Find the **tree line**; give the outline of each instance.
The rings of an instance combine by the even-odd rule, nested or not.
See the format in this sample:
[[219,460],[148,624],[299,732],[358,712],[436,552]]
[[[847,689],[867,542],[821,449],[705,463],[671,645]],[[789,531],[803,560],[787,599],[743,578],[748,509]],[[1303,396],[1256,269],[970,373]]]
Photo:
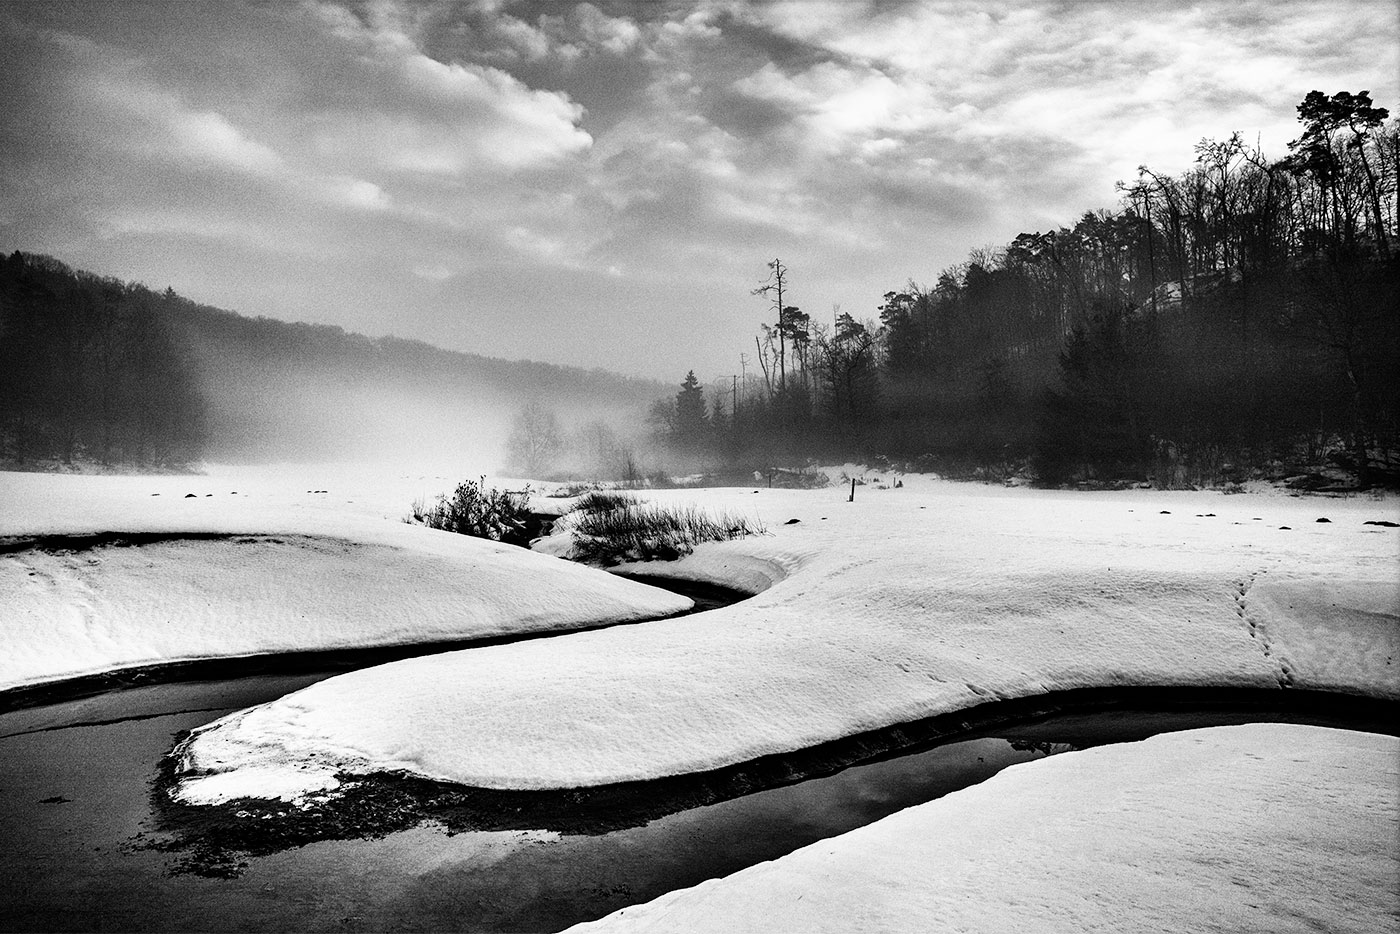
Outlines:
[[172,320],[177,300],[172,291],[158,295],[145,287],[73,270],[53,258],[16,253],[0,257],[0,461],[23,466],[44,461],[71,465],[81,460],[108,464],[177,469],[199,455],[206,437],[205,406],[187,354],[182,351]]
[[786,264],[775,258],[754,292],[766,301],[767,319],[735,375],[704,392],[690,374],[680,393],[653,405],[653,428],[678,456],[714,469],[747,469],[781,458],[890,458],[955,475],[997,477],[1025,471],[1047,484],[1150,479],[1165,487],[1228,481],[1332,460],[1370,483],[1400,474],[1400,243],[1400,126],[1367,93],[1311,91],[1297,107],[1301,130],[1283,158],[1273,159],[1235,133],[1226,140],[1201,140],[1190,169],[1173,177],[1142,166],[1115,209],[1087,212],[1069,227],[1020,234],[1002,247],[980,249],[927,284],[889,290],[867,320],[837,310],[820,322],[792,302],[797,289]]
[[[1032,473],[1045,484],[1150,479],[1165,486],[1227,481],[1332,460],[1370,483],[1400,474],[1400,243],[1400,128],[1366,93],[1311,91],[1297,107],[1301,130],[1282,158],[1272,158],[1237,135],[1198,143],[1192,168],[1174,176],[1142,167],[1114,209],[1087,212],[1071,225],[1019,235],[1003,246],[979,249],[932,281],[888,290],[867,316],[804,311],[797,302],[802,282],[777,258],[753,288],[765,318],[731,375],[702,381],[693,374],[659,400],[659,384],[606,373],[445,351],[417,341],[365,337],[334,327],[249,318],[26,253],[0,256],[0,464],[26,466],[82,463],[175,469],[203,457],[238,459],[341,455],[357,432],[380,448],[414,440],[427,447],[507,429],[508,412],[533,399],[509,427],[505,454],[523,473],[584,472],[630,479],[665,472],[749,472],[805,459],[895,460],[958,477]],[[629,411],[636,423],[652,399],[644,439],[617,430]],[[564,431],[554,410],[583,423]]]

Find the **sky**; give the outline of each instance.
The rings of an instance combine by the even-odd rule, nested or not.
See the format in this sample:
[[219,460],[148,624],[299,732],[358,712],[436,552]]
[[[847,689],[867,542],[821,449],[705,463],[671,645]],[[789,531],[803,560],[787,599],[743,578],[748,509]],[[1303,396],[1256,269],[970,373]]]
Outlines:
[[753,293],[777,257],[789,268],[788,300],[821,321],[839,311],[872,318],[885,291],[929,281],[973,250],[1072,222],[1085,211],[1117,204],[1116,181],[1134,179],[1139,164],[1174,173],[1190,167],[1195,142],[1239,132],[1277,157],[1298,134],[1295,106],[1308,91],[1370,90],[1377,104],[1400,114],[1400,5],[1391,0],[1223,0],[1199,3],[735,2],[723,0],[632,2],[120,2],[0,3],[0,249],[52,254],[73,266],[142,283],[238,312],[425,340],[454,350],[607,369],[677,382],[691,368],[704,383],[739,372],[769,308]]

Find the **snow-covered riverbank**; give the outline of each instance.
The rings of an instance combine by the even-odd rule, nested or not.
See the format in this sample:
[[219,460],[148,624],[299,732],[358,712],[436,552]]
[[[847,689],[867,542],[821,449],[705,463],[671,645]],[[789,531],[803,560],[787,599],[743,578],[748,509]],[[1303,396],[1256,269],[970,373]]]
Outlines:
[[905,931],[1001,934],[1006,931],[1075,932],[1093,931],[1234,932],[1330,931],[1369,934],[1400,927],[1399,854],[1400,740],[1386,736],[1281,724],[1251,724],[1160,735],[1138,743],[1107,746],[1011,767],[985,782],[790,854],[570,929],[574,931],[795,932]]
[[1400,697],[1396,530],[1363,524],[1395,513],[1383,502],[1173,493],[1074,494],[1000,489],[912,480],[899,490],[862,489],[852,504],[842,491],[670,491],[655,498],[759,515],[771,535],[702,547],[689,560],[648,569],[721,581],[766,574],[774,586],[740,605],[683,619],[413,659],[333,678],[283,700],[231,716],[198,733],[186,749],[186,800],[214,801],[275,788],[286,796],[333,787],[335,773],[395,770],[493,788],[577,787],[710,769],[1001,698],[1098,685],[1179,685],[1323,688],[1379,697]]
[[[686,611],[691,600],[511,546],[405,525],[401,520],[415,496],[450,485],[443,479],[403,478],[379,488],[306,489],[308,478],[251,470],[209,477],[107,477],[0,473],[0,536],[8,539],[0,556],[0,690],[120,669],[190,660],[309,650],[360,648],[562,630],[658,617]],[[157,539],[102,543],[85,535],[109,532],[150,533]]]
[[[846,489],[662,491],[650,498],[755,516],[772,534],[700,548],[691,558],[642,570],[762,591],[740,605],[688,617],[412,659],[342,675],[200,728],[184,749],[183,799],[208,803],[245,795],[299,797],[335,788],[336,773],[393,770],[495,788],[568,788],[705,770],[997,700],[1081,687],[1179,685],[1327,690],[1380,699],[1400,699],[1400,531],[1367,522],[1400,520],[1394,500],[1147,492],[1080,494],[956,485],[911,476],[900,489]],[[1073,930],[1161,925],[1171,930],[1288,929],[1318,922],[1344,931],[1395,928],[1396,740],[1283,725],[1200,731],[1051,758],[784,858],[604,919],[599,925],[683,930],[862,929]],[[228,470],[197,479],[0,475],[0,536],[34,537],[114,531],[163,533],[165,541],[90,550],[14,548],[0,557],[0,604],[6,611],[0,685],[13,686],[153,660],[442,638],[443,633],[547,630],[675,612],[685,601],[555,559],[402,524],[409,501],[450,488],[452,479],[404,476],[323,483],[282,472]]]

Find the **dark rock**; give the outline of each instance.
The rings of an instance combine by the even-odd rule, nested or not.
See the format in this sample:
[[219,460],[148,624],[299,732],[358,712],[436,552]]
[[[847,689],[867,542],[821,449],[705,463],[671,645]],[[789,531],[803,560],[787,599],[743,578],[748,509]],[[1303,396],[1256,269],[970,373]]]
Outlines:
[[196,494],[191,493],[187,493],[184,498],[197,498]]
[[1363,523],[1365,525],[1377,526],[1389,528],[1395,528],[1400,527],[1400,523],[1398,523],[1386,520],[1368,520]]
[[1316,520],[1317,523],[1329,523],[1332,521],[1328,518],[1324,517],[1321,517]]
[[799,523],[801,520],[797,518],[792,518],[783,523],[785,525],[790,525]]

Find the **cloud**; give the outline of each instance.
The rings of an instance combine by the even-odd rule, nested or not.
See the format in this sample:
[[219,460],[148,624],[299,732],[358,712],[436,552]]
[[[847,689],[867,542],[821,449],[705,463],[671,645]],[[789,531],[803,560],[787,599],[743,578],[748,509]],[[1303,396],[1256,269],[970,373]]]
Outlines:
[[572,11],[578,30],[587,44],[619,56],[635,48],[641,39],[641,31],[635,22],[623,17],[609,17],[591,3],[582,3]]
[[379,211],[388,209],[391,205],[391,200],[385,191],[378,185],[368,181],[348,176],[332,176],[315,179],[315,183],[325,201],[330,204],[365,210]]
[[906,90],[907,100],[969,105],[977,117],[962,124],[964,135],[997,138],[1028,136],[1075,145],[1110,172],[1124,172],[1145,161],[1181,166],[1190,159],[1190,145],[1202,135],[1226,136],[1235,129],[1260,130],[1277,146],[1292,127],[1291,105],[1325,75],[1348,86],[1382,81],[1397,89],[1392,67],[1377,73],[1374,62],[1393,62],[1392,37],[1398,11],[1389,3],[1312,4],[1247,0],[1238,3],[1162,4],[1149,11],[1130,3],[1027,4],[996,13],[979,4],[782,3],[745,8],[751,18],[790,38],[870,65]]
[[345,94],[311,114],[316,126],[314,144],[318,153],[329,158],[339,153],[372,160],[381,167],[403,171],[458,175],[482,167],[513,169],[533,167],[587,150],[593,140],[578,125],[583,109],[559,92],[533,90],[499,68],[472,63],[442,62],[427,56],[389,13],[399,8],[381,5],[377,22],[367,24],[337,5],[321,4],[314,9],[342,46]]
[[414,276],[438,282],[442,282],[452,277],[454,273],[447,265],[439,263],[430,265],[424,264],[414,265],[411,270]]
[[186,113],[172,113],[168,119],[169,130],[176,146],[185,154],[194,160],[223,165],[250,172],[272,172],[282,166],[282,160],[273,150],[248,138],[222,115],[212,112]]
[[0,6],[0,79],[8,93],[0,118],[0,249],[40,249],[121,277],[148,279],[245,312],[328,321],[511,356],[546,351],[562,362],[645,367],[649,375],[728,367],[764,310],[748,292],[775,254],[793,268],[795,301],[812,311],[836,303],[859,317],[872,313],[881,293],[911,278],[928,281],[976,247],[1063,223],[1115,201],[1114,181],[1131,177],[1141,162],[1171,173],[1189,166],[1195,141],[1241,130],[1276,155],[1296,133],[1293,106],[1309,90],[1369,89],[1382,107],[1400,105],[1392,44],[1400,13],[1389,0],[1320,3],[1207,0],[1200,3],[1026,2],[995,8],[969,2],[675,0],[665,3],[529,0],[201,5],[79,2]]

